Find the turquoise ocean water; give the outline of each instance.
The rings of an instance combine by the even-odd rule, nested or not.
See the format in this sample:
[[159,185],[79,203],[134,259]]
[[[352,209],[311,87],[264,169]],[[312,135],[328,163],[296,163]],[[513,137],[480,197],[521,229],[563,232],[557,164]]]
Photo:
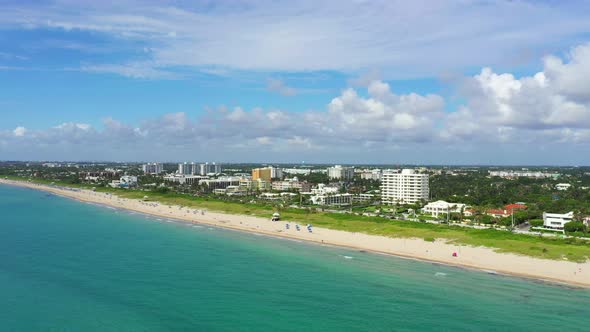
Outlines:
[[204,226],[198,227],[83,203],[37,191],[0,185],[0,331],[412,331],[590,331],[590,291],[553,285],[387,256],[268,237]]

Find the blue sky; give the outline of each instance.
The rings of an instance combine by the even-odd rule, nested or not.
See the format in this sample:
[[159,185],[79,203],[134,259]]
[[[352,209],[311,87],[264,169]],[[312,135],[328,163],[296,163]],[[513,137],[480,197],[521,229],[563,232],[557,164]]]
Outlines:
[[590,137],[590,21],[586,17],[590,6],[587,2],[525,1],[334,1],[120,1],[115,4],[62,0],[58,1],[4,1],[0,6],[0,159],[55,160],[204,160],[268,162],[343,162],[467,164],[589,164]]

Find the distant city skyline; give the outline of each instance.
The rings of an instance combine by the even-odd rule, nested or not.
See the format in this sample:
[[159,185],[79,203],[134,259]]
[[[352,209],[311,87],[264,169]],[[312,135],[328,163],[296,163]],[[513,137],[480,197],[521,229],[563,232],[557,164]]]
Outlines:
[[5,1],[0,6],[0,160],[127,161],[184,161],[215,160],[220,162],[358,164],[469,165],[527,165],[590,166],[590,24],[586,14],[590,8],[588,2],[524,1],[457,1],[371,2],[296,1],[290,2],[258,1],[246,2],[122,1],[115,3],[55,0],[39,2]]

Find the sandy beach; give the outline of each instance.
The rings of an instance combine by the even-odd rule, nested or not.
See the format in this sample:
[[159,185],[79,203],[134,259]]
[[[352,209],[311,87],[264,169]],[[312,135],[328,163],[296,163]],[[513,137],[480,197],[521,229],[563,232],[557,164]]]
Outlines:
[[[448,244],[443,238],[432,242],[427,242],[421,239],[393,238],[312,227],[313,232],[308,232],[305,224],[299,224],[299,231],[296,227],[297,223],[286,221],[273,222],[265,218],[241,215],[232,215],[177,206],[171,206],[151,201],[121,198],[111,194],[85,190],[60,188],[21,181],[0,179],[0,183],[30,188],[49,192],[81,201],[96,203],[166,218],[173,218],[192,223],[207,224],[227,228],[275,236],[316,242],[322,244],[339,246],[446,264],[483,270],[492,273],[505,274],[586,287],[590,287],[590,261],[579,263],[565,261],[547,260],[512,254],[498,253],[490,248]],[[452,256],[455,251],[457,256]]]

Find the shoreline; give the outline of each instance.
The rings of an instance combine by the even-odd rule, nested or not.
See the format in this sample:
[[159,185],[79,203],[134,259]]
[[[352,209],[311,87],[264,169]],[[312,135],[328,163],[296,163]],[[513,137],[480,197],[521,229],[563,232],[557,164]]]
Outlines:
[[[313,233],[308,233],[304,225],[300,224],[301,232],[295,229],[296,223],[283,220],[275,222],[259,217],[244,215],[234,215],[162,204],[157,202],[123,198],[107,193],[102,193],[84,189],[56,187],[30,182],[0,179],[0,184],[10,185],[44,191],[83,202],[95,203],[107,207],[118,208],[157,217],[172,219],[179,222],[193,224],[201,224],[282,238],[300,240],[314,243],[388,255],[427,262],[477,270],[490,274],[519,277],[536,281],[590,288],[590,261],[580,263],[543,259],[507,253],[497,253],[491,248],[470,246],[446,243],[447,239],[437,239],[433,242],[427,242],[421,239],[409,238],[394,238],[313,227]],[[285,224],[291,224],[290,230],[285,228]],[[457,253],[457,257],[452,256],[453,251]]]

